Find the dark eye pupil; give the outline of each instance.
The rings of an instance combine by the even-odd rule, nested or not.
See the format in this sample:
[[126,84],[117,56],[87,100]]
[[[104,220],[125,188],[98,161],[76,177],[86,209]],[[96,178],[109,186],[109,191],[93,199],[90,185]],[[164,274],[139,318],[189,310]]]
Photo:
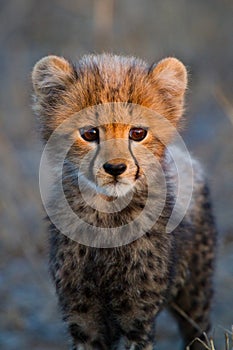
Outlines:
[[90,142],[93,141],[94,141],[98,140],[99,136],[99,132],[97,128],[90,128],[92,129],[84,130],[80,130],[80,133],[83,139]]
[[147,135],[147,131],[145,129],[139,128],[133,128],[130,130],[129,137],[130,139],[135,141],[139,141],[143,140],[146,136]]

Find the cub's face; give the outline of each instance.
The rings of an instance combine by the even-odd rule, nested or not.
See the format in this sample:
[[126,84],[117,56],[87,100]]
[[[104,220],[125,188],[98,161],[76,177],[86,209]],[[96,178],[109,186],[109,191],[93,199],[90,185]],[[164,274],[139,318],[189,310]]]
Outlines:
[[155,66],[149,67],[143,62],[134,58],[126,58],[108,55],[86,56],[78,64],[76,68],[64,59],[53,56],[49,56],[39,61],[34,68],[32,76],[35,95],[35,101],[34,108],[39,118],[42,139],[47,142],[52,134],[57,131],[70,141],[64,163],[64,178],[74,183],[76,177],[85,188],[93,189],[107,200],[125,195],[138,184],[143,182],[153,168],[152,164],[159,162],[163,157],[165,147],[171,139],[183,111],[183,98],[186,86],[186,71],[182,63],[173,58],[165,59]]
[[[134,107],[119,103],[103,104],[97,108],[98,112],[96,117],[88,110],[85,111],[85,116],[78,117],[76,133],[74,136],[74,142],[67,157],[69,163],[76,164],[79,171],[79,177],[90,186],[96,186],[96,191],[105,196],[110,196],[114,197],[123,196],[134,187],[135,183],[145,175],[145,167],[150,164],[148,156],[153,159],[153,155],[156,151],[156,143],[159,151],[159,145],[149,127],[149,124],[147,120],[140,122],[136,115],[139,106]],[[148,152],[147,159],[145,159],[145,152],[148,148]],[[122,117],[118,118],[119,114]]]
[[77,140],[74,145],[71,153],[73,162],[75,162],[75,153],[84,155],[84,158],[80,155],[78,167],[81,176],[86,180],[95,185],[98,192],[105,196],[117,197],[125,195],[133,187],[135,183],[143,174],[143,170],[142,166],[144,162],[137,150],[138,145],[146,144],[146,140],[149,136],[147,126],[141,125],[135,126],[128,124],[117,123],[105,124],[100,123],[98,126],[92,125],[85,125],[78,130]]

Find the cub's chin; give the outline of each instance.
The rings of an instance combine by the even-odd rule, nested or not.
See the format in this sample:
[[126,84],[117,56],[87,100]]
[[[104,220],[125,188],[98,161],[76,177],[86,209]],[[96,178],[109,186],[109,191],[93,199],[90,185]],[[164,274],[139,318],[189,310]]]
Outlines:
[[115,200],[119,198],[131,198],[135,190],[136,181],[129,179],[110,180],[106,182],[101,179],[96,178],[96,181],[92,181],[95,179],[89,179],[83,174],[79,173],[78,182],[78,186],[83,198],[90,204],[97,199],[99,203],[98,197],[103,200],[110,202]]
[[114,183],[103,185],[100,188],[100,194],[106,197],[110,197],[114,199],[121,197],[127,196],[128,194],[134,190],[135,183],[133,182],[123,182],[125,183],[120,182],[116,182]]

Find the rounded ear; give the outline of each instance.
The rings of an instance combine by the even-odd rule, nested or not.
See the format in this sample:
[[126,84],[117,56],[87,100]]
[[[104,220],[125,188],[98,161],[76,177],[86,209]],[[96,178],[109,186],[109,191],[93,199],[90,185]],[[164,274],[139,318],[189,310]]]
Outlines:
[[49,95],[54,92],[64,91],[68,85],[76,79],[76,73],[72,65],[66,60],[62,57],[51,55],[46,57],[45,57],[38,61],[34,67],[32,73],[32,80],[34,91],[37,96],[45,97]]
[[160,61],[157,65],[154,65],[150,68],[149,72],[154,82],[159,90],[166,92],[171,95],[171,97],[179,96],[183,96],[187,87],[187,71],[185,67],[182,62],[177,59],[172,57],[168,57]]
[[149,69],[148,76],[152,83],[153,88],[154,87],[156,96],[158,96],[158,101],[163,107],[163,111],[164,115],[171,121],[173,125],[177,126],[178,122],[183,114],[184,100],[184,96],[187,86],[187,71],[185,67],[182,62],[177,59],[172,57],[169,57],[162,60],[156,65],[152,65]]

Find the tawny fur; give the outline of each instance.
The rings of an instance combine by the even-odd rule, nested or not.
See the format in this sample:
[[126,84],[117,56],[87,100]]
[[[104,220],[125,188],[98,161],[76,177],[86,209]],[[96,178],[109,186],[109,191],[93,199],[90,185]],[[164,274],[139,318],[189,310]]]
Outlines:
[[[152,152],[161,165],[166,177],[167,193],[164,208],[155,225],[141,237],[129,244],[113,248],[102,248],[90,247],[80,244],[64,235],[51,223],[50,228],[50,267],[64,319],[68,326],[72,341],[72,349],[109,350],[133,349],[138,350],[152,350],[155,345],[154,321],[159,312],[166,307],[174,314],[178,321],[185,345],[189,344],[195,337],[203,337],[200,330],[208,332],[210,325],[209,313],[212,294],[212,279],[215,250],[215,229],[207,186],[198,163],[193,160],[194,174],[194,189],[189,209],[180,224],[170,233],[166,233],[166,226],[175,203],[176,181],[173,173],[174,165],[169,159],[167,147],[172,138],[172,132],[157,122],[157,131],[167,142],[161,142],[159,138],[149,133],[142,144]],[[35,94],[34,109],[39,121],[41,139],[46,142],[57,127],[77,113],[88,107],[114,102],[123,103],[116,106],[111,117],[107,121],[103,119],[105,140],[127,139],[129,130],[129,117],[131,105],[145,107],[166,118],[177,129],[183,110],[187,78],[186,70],[182,63],[174,58],[168,58],[151,66],[136,58],[104,54],[85,56],[75,66],[64,59],[54,56],[49,56],[39,61],[34,68],[32,76]],[[135,195],[127,208],[115,214],[102,213],[86,204],[81,195],[77,182],[77,177],[80,161],[94,146],[77,136],[65,160],[63,185],[67,200],[75,213],[87,222],[103,227],[116,227],[134,219],[146,203],[147,189],[141,169],[142,162],[149,170],[150,160],[144,159],[136,145],[131,155],[122,143],[119,147],[104,150],[113,158],[121,162],[121,154],[126,154],[127,171],[119,177],[135,185]],[[195,327],[172,308],[174,304],[181,308],[199,327]],[[53,204],[57,215],[62,211],[55,187]],[[105,186],[105,180],[111,178],[101,169],[98,176],[101,186]],[[200,343],[195,342],[191,350],[203,349]],[[77,120],[78,125],[85,125],[85,120]],[[111,200],[110,196],[95,197]],[[141,120],[147,120],[145,116],[140,116]],[[137,157],[131,156],[135,152]]]

